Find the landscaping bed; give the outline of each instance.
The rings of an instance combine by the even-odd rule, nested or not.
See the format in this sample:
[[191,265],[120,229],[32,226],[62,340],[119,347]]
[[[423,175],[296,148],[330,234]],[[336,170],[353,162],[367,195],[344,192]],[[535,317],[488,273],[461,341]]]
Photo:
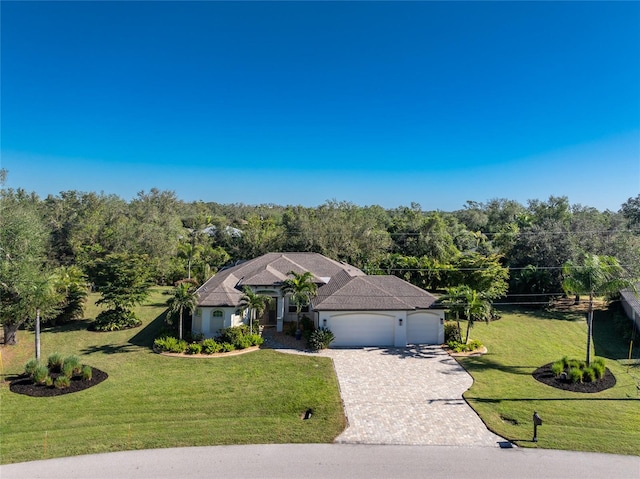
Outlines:
[[[25,375],[20,376],[10,382],[10,390],[15,393],[35,397],[53,397],[68,394],[85,390],[102,382],[108,378],[108,374],[96,368],[92,368],[92,379],[86,380],[81,377],[74,377],[70,379],[69,387],[61,388],[57,388],[53,386],[48,386],[41,384],[35,384],[31,378]],[[61,374],[52,373],[51,376],[54,380]]]
[[552,367],[553,363],[549,363],[535,370],[532,374],[537,381],[556,388],[568,391],[584,393],[594,393],[603,391],[616,385],[616,381],[615,377],[607,367],[604,375],[599,380],[592,382],[573,382],[556,376],[552,371]]

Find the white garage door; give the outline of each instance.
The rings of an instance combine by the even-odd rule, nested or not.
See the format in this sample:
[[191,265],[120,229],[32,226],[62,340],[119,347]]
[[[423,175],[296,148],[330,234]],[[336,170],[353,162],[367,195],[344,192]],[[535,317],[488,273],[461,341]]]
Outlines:
[[335,340],[331,343],[331,347],[340,346],[392,346],[394,343],[394,317],[386,315],[382,315],[362,313],[348,313],[331,316],[330,320],[330,328],[335,336]]
[[409,313],[407,316],[407,344],[439,344],[439,333],[441,326],[440,319],[438,316],[428,313],[419,312],[415,313]]

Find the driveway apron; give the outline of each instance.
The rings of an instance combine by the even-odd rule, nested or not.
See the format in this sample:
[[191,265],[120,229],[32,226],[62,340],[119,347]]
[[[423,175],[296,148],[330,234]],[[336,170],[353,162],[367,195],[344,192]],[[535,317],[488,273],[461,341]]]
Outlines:
[[496,447],[504,439],[490,432],[478,416],[461,396],[472,384],[472,378],[459,364],[438,346],[415,346],[404,348],[325,349],[321,354],[333,358],[348,422],[346,430],[336,438],[336,443],[424,445],[490,446]]

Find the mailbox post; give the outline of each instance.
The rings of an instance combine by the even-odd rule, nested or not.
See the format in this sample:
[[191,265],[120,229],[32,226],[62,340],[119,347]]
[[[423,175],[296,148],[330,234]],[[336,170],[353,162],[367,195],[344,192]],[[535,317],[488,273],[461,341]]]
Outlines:
[[536,411],[534,411],[533,416],[533,425],[534,429],[533,436],[533,442],[537,442],[537,427],[542,425],[542,420],[541,418]]

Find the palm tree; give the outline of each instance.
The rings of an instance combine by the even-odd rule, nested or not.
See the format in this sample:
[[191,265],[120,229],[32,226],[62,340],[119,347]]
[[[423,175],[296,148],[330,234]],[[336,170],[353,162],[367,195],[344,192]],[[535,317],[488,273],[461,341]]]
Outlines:
[[178,313],[179,317],[179,339],[182,339],[183,335],[183,312],[186,310],[191,313],[195,308],[197,304],[197,295],[191,286],[188,282],[181,282],[183,283],[178,283],[174,289],[173,296],[167,300],[167,304],[171,313]]
[[241,299],[242,303],[240,308],[240,312],[249,309],[250,313],[249,317],[250,321],[250,330],[253,334],[253,322],[257,317],[261,317],[270,302],[271,302],[272,298],[266,295],[255,293],[249,286],[244,286],[243,291],[243,295]]
[[467,296],[466,311],[467,320],[466,343],[469,343],[469,339],[470,330],[475,321],[482,321],[489,322],[491,318],[491,303],[480,293],[475,290],[470,290],[470,294]]
[[591,357],[592,328],[593,318],[593,303],[595,295],[605,295],[614,293],[627,288],[637,292],[634,282],[625,278],[626,272],[615,257],[609,256],[600,256],[593,254],[585,254],[580,265],[570,261],[565,262],[562,267],[563,280],[562,286],[566,294],[585,295],[589,296],[587,323],[587,343],[586,364],[590,365]]
[[313,275],[311,272],[297,273],[291,270],[288,274],[294,277],[288,278],[283,282],[282,291],[285,295],[289,295],[289,301],[296,305],[297,321],[297,331],[299,331],[299,327],[300,315],[302,308],[309,305],[311,301],[311,299],[317,295],[317,286],[313,281]]
[[466,285],[447,288],[447,294],[440,300],[455,314],[458,327],[458,335],[461,337],[460,323],[459,322],[460,315],[467,319],[467,326],[465,342],[468,343],[470,338],[470,331],[475,321],[489,321],[491,317],[491,303],[480,293]]

